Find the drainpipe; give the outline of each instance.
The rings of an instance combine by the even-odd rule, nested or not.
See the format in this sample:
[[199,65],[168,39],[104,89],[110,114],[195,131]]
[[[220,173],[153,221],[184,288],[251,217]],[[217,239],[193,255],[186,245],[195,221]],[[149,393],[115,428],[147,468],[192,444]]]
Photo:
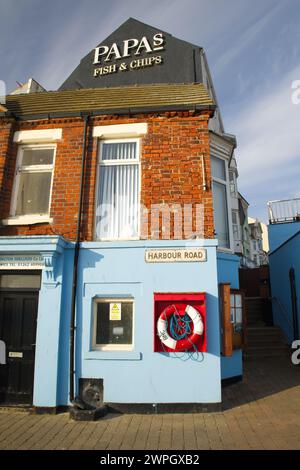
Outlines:
[[80,248],[81,221],[82,219],[83,191],[84,177],[85,163],[86,157],[87,135],[89,116],[89,114],[83,113],[82,117],[84,121],[84,128],[82,149],[81,172],[80,191],[77,222],[76,237],[74,252],[73,271],[71,306],[70,336],[70,348],[69,371],[70,402],[73,403],[75,398],[74,395],[75,356],[75,344],[76,302],[77,292],[78,270],[78,264]]
[[299,339],[299,330],[298,313],[297,298],[296,283],[296,279],[295,272],[294,268],[290,268],[289,273],[290,282],[291,296],[292,311],[293,321],[293,339],[294,341]]

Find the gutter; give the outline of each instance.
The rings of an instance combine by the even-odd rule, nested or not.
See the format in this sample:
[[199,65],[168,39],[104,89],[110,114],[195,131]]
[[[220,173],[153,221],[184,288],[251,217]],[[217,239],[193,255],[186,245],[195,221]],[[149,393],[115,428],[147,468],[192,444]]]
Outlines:
[[83,194],[83,190],[85,171],[85,167],[87,143],[87,133],[89,121],[90,113],[82,113],[81,115],[84,121],[84,128],[82,150],[81,171],[80,190],[76,236],[74,252],[73,273],[71,305],[70,335],[70,347],[69,370],[69,385],[70,401],[73,405],[75,400],[74,391],[75,369],[75,341],[76,319],[76,304],[77,294],[78,272],[78,265],[80,250],[81,221],[82,219]]
[[13,117],[18,120],[22,121],[43,119],[50,120],[50,119],[80,117],[85,113],[92,117],[112,114],[125,115],[140,114],[179,111],[210,111],[214,113],[216,109],[216,105],[212,104],[208,105],[203,104],[195,105],[187,105],[175,105],[161,106],[129,108],[115,108],[82,112],[81,111],[67,112],[54,112],[38,114],[27,114],[19,116],[10,111],[3,113],[0,112],[0,118],[4,118]]

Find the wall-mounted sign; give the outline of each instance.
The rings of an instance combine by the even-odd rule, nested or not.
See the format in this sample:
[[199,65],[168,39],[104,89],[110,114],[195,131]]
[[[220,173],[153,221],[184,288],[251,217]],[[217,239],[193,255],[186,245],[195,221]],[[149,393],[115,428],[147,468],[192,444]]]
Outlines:
[[161,84],[203,82],[203,58],[197,46],[177,38],[157,28],[152,27],[137,20],[130,18],[105,38],[105,37],[82,58],[77,66],[61,85],[60,90],[78,90],[78,88],[92,88],[134,86]]
[[39,255],[0,255],[0,269],[40,269],[44,267],[45,263],[43,257]]
[[23,352],[9,352],[8,356],[10,357],[8,358],[23,358]]
[[120,321],[121,319],[121,303],[110,303],[109,317],[110,321]]
[[[101,64],[101,66],[94,69],[93,77],[97,77],[118,72],[142,69],[146,67],[150,67],[155,65],[159,65],[163,63],[163,58],[159,55],[154,55],[142,58],[138,58],[142,54],[150,54],[164,50],[165,39],[162,33],[156,33],[150,41],[145,35],[141,39],[133,38],[124,40],[121,44],[114,43],[110,46],[104,45],[95,48],[94,59],[93,65]],[[131,60],[114,63],[109,63],[112,61],[120,61],[131,56]],[[137,57],[132,59],[132,56],[136,56]]]
[[202,248],[185,248],[181,249],[145,249],[145,261],[148,263],[161,263],[184,262],[203,262],[207,261],[207,254],[206,249]]

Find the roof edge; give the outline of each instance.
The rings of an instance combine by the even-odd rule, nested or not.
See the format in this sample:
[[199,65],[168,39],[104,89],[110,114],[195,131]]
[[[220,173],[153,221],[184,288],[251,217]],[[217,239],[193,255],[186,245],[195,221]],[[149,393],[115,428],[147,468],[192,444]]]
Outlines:
[[211,105],[180,105],[160,106],[143,108],[139,107],[125,108],[116,108],[96,110],[83,110],[71,112],[54,112],[41,114],[15,115],[11,113],[7,114],[0,113],[0,117],[14,117],[20,121],[33,120],[46,120],[62,118],[82,117],[82,113],[88,113],[92,117],[114,114],[123,115],[144,114],[153,113],[191,111],[209,111],[212,117],[217,106],[213,104]]

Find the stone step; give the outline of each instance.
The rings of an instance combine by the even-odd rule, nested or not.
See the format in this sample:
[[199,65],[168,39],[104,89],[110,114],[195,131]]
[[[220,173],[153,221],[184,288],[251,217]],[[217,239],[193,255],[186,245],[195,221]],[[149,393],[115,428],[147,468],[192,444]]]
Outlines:
[[247,321],[247,325],[250,326],[255,326],[257,323],[259,327],[260,323],[262,325],[260,326],[265,326],[265,323],[264,323],[262,318],[260,317],[256,318],[248,318]]
[[247,318],[248,320],[254,318],[263,318],[263,313],[261,312],[257,313],[250,313],[252,314],[247,313]]
[[248,311],[260,311],[264,309],[265,307],[266,306],[262,303],[252,303],[246,302],[246,304]]
[[280,351],[269,351],[267,352],[263,351],[265,352],[252,353],[244,352],[243,357],[246,360],[256,360],[259,358],[271,358],[275,357],[280,358],[286,358],[291,356],[291,355],[290,351],[286,352]]
[[258,317],[262,317],[263,315],[263,313],[261,312],[252,312],[248,313],[247,311],[247,318]]
[[263,337],[277,339],[282,339],[282,334],[280,331],[264,332],[256,332],[254,333],[250,332],[250,328],[246,330],[246,333],[247,337],[255,339],[256,338],[265,338]]
[[266,336],[250,337],[246,336],[247,345],[256,345],[260,346],[264,344],[268,344],[268,345],[272,344],[276,345],[283,344],[282,339],[281,337]]
[[252,304],[247,303],[247,307],[248,311],[260,311],[264,309],[262,308],[266,307],[262,304]]
[[248,352],[268,352],[272,350],[275,351],[289,351],[290,349],[288,346],[283,343],[271,344],[268,343],[255,345],[246,343],[245,347],[245,351]]
[[247,327],[246,332],[247,336],[262,336],[267,335],[265,336],[272,335],[280,335],[282,334],[280,328],[276,326],[268,326],[265,325],[261,326],[257,326]]

